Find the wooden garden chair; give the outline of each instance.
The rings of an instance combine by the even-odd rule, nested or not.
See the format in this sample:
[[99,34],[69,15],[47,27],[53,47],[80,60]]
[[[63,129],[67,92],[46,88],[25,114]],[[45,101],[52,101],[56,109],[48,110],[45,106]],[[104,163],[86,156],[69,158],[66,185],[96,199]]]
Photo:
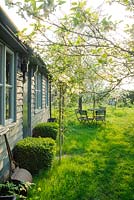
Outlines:
[[95,111],[95,115],[94,119],[97,123],[97,121],[101,121],[104,122],[106,118],[106,109],[99,109]]
[[87,111],[88,110],[80,110],[76,109],[75,111],[76,115],[77,118],[80,123],[88,123],[93,122],[94,118],[93,117],[89,117]]

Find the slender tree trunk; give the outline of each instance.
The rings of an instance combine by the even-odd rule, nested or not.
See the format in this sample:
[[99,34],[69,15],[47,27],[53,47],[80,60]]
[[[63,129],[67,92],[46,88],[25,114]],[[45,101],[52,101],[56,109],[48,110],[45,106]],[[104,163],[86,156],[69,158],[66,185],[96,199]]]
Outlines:
[[79,96],[78,105],[78,109],[81,110],[82,110],[82,96]]
[[96,99],[95,92],[93,92],[93,118],[95,116],[95,112],[96,104]]
[[96,106],[96,98],[94,93],[93,95],[93,106],[94,110]]
[[50,79],[49,86],[49,102],[50,116],[50,120],[52,117],[52,104],[51,91],[51,81]]
[[59,83],[59,165],[61,163],[62,151],[62,85],[63,84]]

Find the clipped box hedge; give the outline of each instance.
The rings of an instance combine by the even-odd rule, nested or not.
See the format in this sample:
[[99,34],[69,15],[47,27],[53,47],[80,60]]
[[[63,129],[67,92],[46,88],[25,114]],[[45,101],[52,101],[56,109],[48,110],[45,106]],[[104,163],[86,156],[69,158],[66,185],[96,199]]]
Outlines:
[[19,141],[14,148],[13,153],[15,161],[19,164],[19,167],[24,168],[30,171],[32,173],[30,174],[35,174],[39,172],[40,169],[46,169],[50,167],[51,167],[54,155],[55,155],[56,148],[55,141],[51,138],[36,138],[28,137],[24,139]]
[[56,140],[58,132],[58,124],[55,122],[42,122],[44,123],[40,123],[36,125],[33,129],[32,134],[33,137],[49,137],[55,140]]

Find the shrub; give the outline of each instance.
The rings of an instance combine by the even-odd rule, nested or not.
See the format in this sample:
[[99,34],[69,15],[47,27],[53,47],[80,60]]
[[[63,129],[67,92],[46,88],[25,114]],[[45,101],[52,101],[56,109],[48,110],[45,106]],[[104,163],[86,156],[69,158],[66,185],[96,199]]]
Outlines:
[[50,137],[55,140],[56,140],[57,135],[58,131],[58,124],[54,122],[47,122],[49,123],[43,122],[45,123],[40,123],[38,124],[34,127],[32,133],[34,138],[35,137]]
[[5,182],[7,183],[1,183],[0,186],[0,196],[13,195],[15,195],[18,191],[18,185],[17,187],[14,183],[10,182],[12,183],[8,182]]
[[0,199],[8,199],[15,200],[16,198],[14,197],[18,197],[17,199],[24,199],[26,198],[28,189],[30,188],[32,184],[27,182],[27,183],[18,182],[16,181],[17,182],[12,182],[6,181],[8,182],[2,183],[0,185]]
[[24,139],[19,141],[14,148],[13,152],[15,161],[18,163],[21,168],[24,168],[30,171],[32,173],[30,174],[35,174],[39,172],[40,169],[45,169],[51,167],[53,158],[55,153],[55,142],[53,139],[49,138],[36,138],[28,137]]

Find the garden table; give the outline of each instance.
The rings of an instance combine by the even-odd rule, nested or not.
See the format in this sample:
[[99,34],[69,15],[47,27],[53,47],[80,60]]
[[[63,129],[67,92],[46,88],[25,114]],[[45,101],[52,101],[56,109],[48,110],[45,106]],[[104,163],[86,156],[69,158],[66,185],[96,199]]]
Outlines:
[[87,109],[92,112],[93,119],[95,119],[95,115],[96,111],[100,110],[100,108],[89,108],[91,109]]
[[106,108],[90,108],[89,110],[93,112],[93,119],[96,121],[105,121],[106,113]]

